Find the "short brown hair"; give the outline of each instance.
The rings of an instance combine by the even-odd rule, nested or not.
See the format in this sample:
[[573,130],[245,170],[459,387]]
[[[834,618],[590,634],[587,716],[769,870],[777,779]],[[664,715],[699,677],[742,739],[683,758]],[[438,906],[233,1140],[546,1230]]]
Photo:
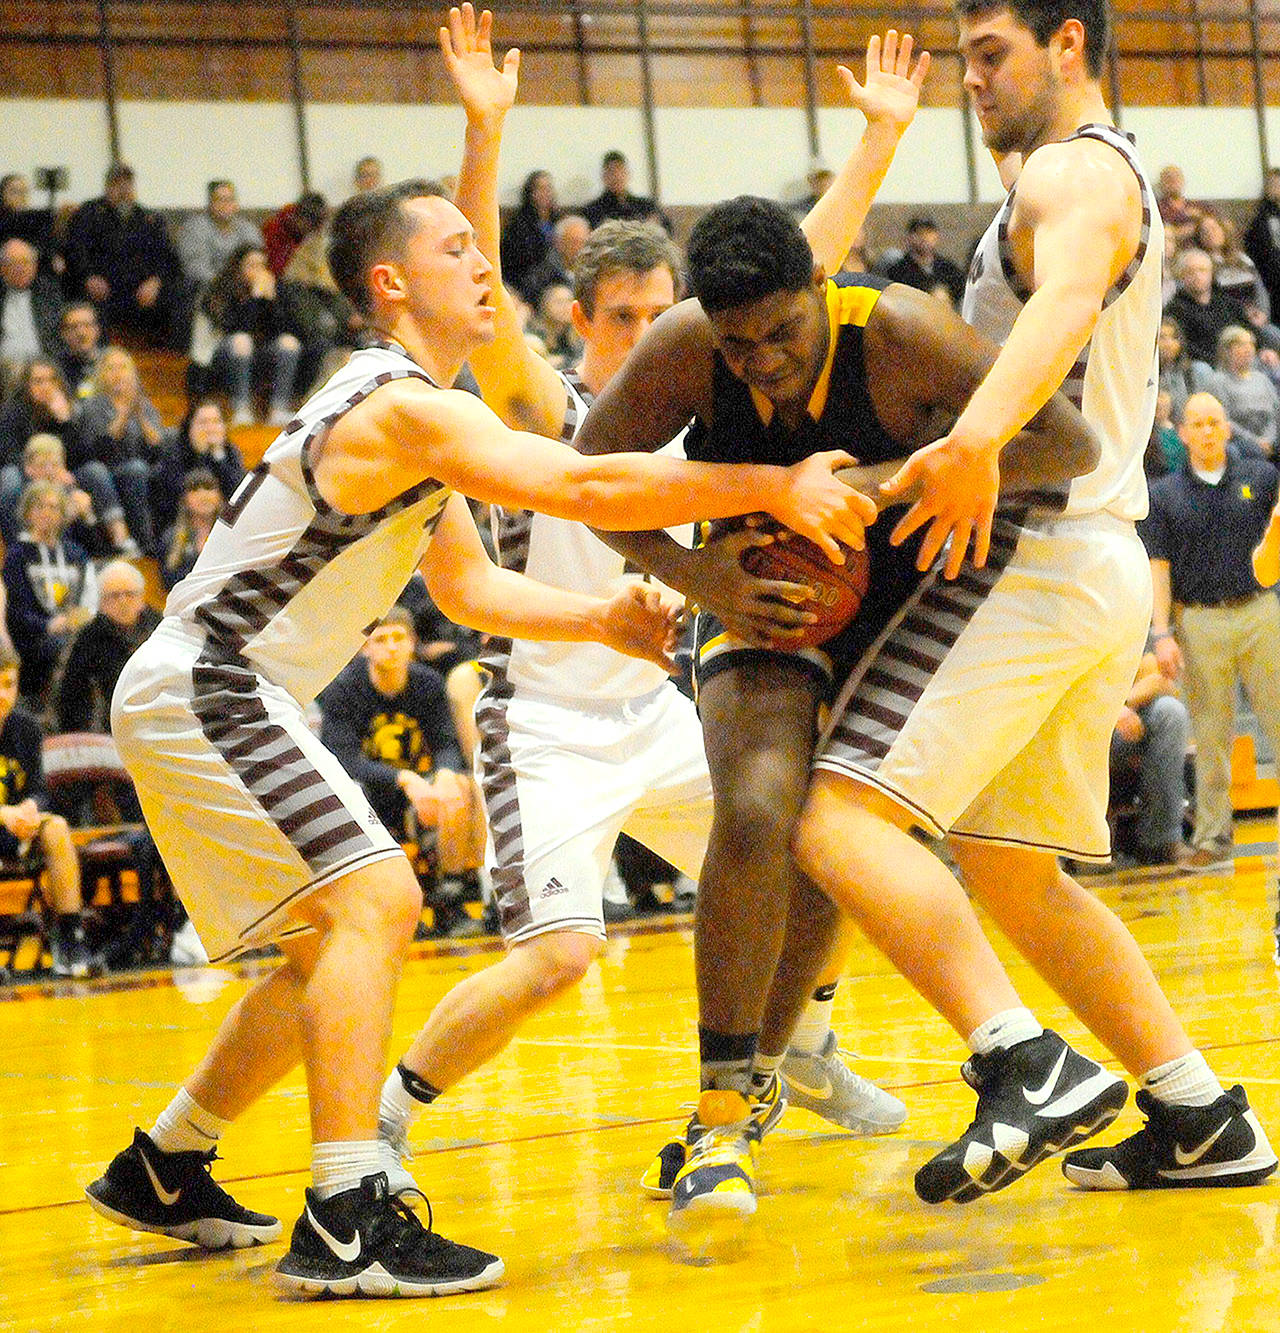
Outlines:
[[588,318],[594,317],[597,292],[602,279],[620,272],[646,274],[659,267],[669,268],[677,291],[681,284],[681,256],[678,248],[662,228],[651,222],[608,220],[593,230],[576,258],[573,276],[574,294]]

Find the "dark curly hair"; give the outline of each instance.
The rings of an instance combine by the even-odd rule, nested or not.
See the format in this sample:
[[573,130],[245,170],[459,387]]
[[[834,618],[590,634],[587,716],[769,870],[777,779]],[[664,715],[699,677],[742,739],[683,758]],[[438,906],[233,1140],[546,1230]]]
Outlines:
[[814,259],[808,242],[792,214],[779,203],[765,198],[743,195],[714,206],[698,221],[691,234],[686,257],[691,290],[708,314],[750,303],[776,291],[801,291],[812,282]]

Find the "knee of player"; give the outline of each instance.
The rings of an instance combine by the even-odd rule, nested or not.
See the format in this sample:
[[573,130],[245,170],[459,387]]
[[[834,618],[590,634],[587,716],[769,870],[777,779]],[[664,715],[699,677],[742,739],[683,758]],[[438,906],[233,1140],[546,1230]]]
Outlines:
[[785,851],[793,835],[800,805],[785,794],[761,785],[743,782],[735,785],[731,790],[717,793],[715,817],[719,839],[737,848],[743,859],[767,856]]
[[603,942],[594,936],[577,931],[556,931],[537,937],[520,947],[530,950],[532,988],[540,1000],[548,1000],[571,989],[581,981],[603,947]]

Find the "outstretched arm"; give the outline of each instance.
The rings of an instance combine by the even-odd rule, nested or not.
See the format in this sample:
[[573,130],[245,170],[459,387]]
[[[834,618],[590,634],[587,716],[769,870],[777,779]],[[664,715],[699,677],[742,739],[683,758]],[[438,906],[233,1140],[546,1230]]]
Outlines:
[[929,52],[922,52],[912,70],[913,36],[889,29],[882,43],[879,35],[871,36],[867,46],[865,84],[859,84],[848,66],[836,67],[853,106],[866,117],[866,128],[858,144],[836,174],[830,186],[801,223],[817,261],[828,275],[839,272],[890,166],[897,147],[917,109],[921,86],[930,64]]
[[1252,563],[1255,580],[1264,588],[1273,587],[1280,579],[1280,503],[1273,510],[1261,540],[1252,555]]
[[520,53],[513,47],[498,68],[492,54],[492,14],[485,9],[477,20],[471,3],[449,10],[448,25],[438,31],[443,60],[466,112],[466,136],[455,202],[473,226],[477,247],[494,268],[495,338],[474,350],[469,359],[485,402],[511,427],[558,438],[566,411],[566,391],[556,371],[526,343],[511,295],[501,283],[498,166],[503,124],[517,94]]

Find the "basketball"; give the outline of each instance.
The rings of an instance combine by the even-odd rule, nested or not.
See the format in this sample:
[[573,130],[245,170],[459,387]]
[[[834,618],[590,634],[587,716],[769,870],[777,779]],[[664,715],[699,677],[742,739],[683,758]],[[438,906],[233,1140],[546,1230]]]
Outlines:
[[835,565],[817,544],[806,538],[778,529],[784,535],[770,545],[748,547],[739,558],[743,569],[758,578],[808,584],[816,596],[802,607],[819,618],[803,630],[799,638],[793,641],[797,646],[812,647],[826,642],[846,626],[858,612],[869,585],[869,558],[866,551],[845,547],[845,565]]

